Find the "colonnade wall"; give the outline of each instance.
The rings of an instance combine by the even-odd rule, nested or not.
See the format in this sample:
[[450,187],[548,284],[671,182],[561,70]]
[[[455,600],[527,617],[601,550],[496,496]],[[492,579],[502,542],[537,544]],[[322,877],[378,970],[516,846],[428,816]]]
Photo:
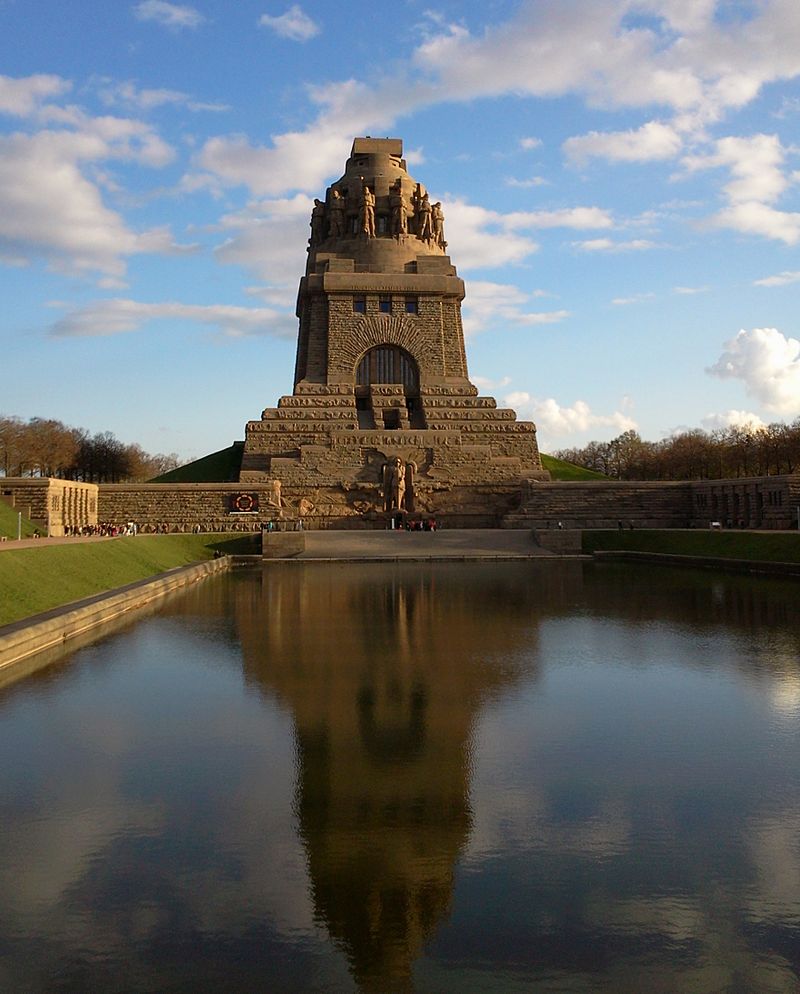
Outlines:
[[0,479],[0,496],[11,506],[19,510],[37,526],[43,535],[62,536],[72,529],[95,525],[98,521],[98,488],[95,484],[71,481],[48,477],[32,478],[15,477]]
[[531,483],[527,486],[519,509],[506,516],[504,527],[557,528],[560,521],[564,528],[613,528],[618,526],[641,528],[732,528],[787,529],[797,528],[800,503],[800,473],[780,476],[682,482],[645,482],[613,481]]

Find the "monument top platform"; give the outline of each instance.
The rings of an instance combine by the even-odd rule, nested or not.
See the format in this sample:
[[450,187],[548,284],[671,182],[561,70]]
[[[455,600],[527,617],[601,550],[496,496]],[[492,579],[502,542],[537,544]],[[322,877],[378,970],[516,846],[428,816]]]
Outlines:
[[398,157],[402,157],[403,147],[402,139],[396,138],[373,138],[368,136],[354,139],[351,151],[351,157],[359,155],[382,154]]

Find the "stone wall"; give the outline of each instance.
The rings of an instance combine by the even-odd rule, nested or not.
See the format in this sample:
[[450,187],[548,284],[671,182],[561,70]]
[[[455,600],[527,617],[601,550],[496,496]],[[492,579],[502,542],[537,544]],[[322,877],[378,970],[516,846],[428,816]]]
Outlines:
[[505,519],[504,527],[554,528],[560,520],[564,528],[615,528],[622,522],[623,527],[652,528],[690,527],[709,528],[714,523],[729,528],[792,529],[797,527],[797,516],[800,505],[800,474],[740,479],[682,482],[570,482],[532,483],[528,485],[520,508]]
[[68,528],[75,528],[98,524],[98,487],[94,484],[69,481],[53,478],[3,478],[0,482],[0,495],[9,505],[18,509],[38,527],[42,534],[56,537],[63,536]]
[[[522,500],[512,461],[506,480],[458,485],[433,477],[416,483],[415,516],[434,516],[442,527],[528,527],[538,529],[557,529],[559,521],[564,529],[633,527],[640,528],[706,528],[719,519],[724,527],[795,528],[800,497],[800,475],[739,480],[685,482],[528,482]],[[187,531],[199,525],[204,530],[254,530],[271,519],[290,529],[301,516],[306,528],[385,528],[387,521],[377,483],[355,481],[349,486],[318,487],[311,499],[309,486],[282,484],[282,508],[269,504],[275,493],[270,484],[123,484],[99,486],[99,520],[117,522],[132,520],[147,529],[165,525],[171,531]],[[714,495],[732,505],[736,495],[741,516],[748,507],[749,518],[712,517]],[[232,500],[242,492],[257,498],[258,512],[245,513],[232,510]],[[420,443],[426,433],[401,433],[409,443]]]

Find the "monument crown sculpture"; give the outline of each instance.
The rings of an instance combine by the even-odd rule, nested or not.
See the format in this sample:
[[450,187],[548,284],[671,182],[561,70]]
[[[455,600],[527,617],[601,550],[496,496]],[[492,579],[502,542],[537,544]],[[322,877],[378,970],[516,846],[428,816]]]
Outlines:
[[377,139],[356,137],[344,173],[313,206],[306,272],[300,282],[297,305],[299,327],[293,393],[248,424],[240,478],[242,484],[281,480],[284,504],[302,511],[340,519],[373,518],[387,512],[433,514],[454,524],[495,525],[517,503],[526,480],[548,478],[541,465],[533,423],[517,421],[513,411],[497,409],[494,399],[481,396],[469,380],[460,308],[465,288],[446,252],[443,208],[408,174],[399,139]]

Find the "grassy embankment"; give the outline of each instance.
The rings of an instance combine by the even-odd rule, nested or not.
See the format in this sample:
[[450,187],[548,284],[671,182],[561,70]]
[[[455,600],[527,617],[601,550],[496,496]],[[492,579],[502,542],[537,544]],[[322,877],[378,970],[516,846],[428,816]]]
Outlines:
[[[16,539],[18,535],[18,510],[11,507],[3,501],[0,501],[0,536],[9,539]],[[22,522],[22,537],[27,538],[32,537],[37,527],[26,517],[26,513],[23,511]]]
[[159,476],[150,481],[156,483],[184,483],[237,482],[239,475],[245,442],[233,442],[230,447],[207,455]]
[[598,472],[589,470],[542,453],[541,457],[543,468],[550,472],[553,481],[608,481],[608,477]]
[[0,550],[0,626],[46,610],[156,575],[172,568],[212,558],[216,548],[227,553],[255,553],[254,536],[223,534],[179,534],[175,535],[118,538],[100,542],[53,545],[44,542],[37,548]]
[[584,552],[590,554],[596,551],[632,551],[698,557],[736,559],[757,562],[779,562],[800,563],[800,537],[797,533],[737,531],[665,530],[648,529],[631,531],[593,530],[584,531],[582,538]]

